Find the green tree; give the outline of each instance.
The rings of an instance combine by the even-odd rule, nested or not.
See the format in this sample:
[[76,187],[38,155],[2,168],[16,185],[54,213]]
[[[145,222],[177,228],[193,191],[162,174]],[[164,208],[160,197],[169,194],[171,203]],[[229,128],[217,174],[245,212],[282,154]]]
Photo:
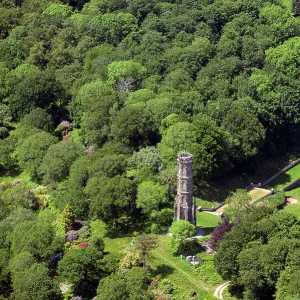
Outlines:
[[28,171],[35,179],[37,176],[37,170],[42,163],[42,161],[49,147],[57,143],[57,138],[46,132],[41,132],[30,136],[26,139],[24,141],[21,145],[17,147],[16,151],[19,162],[20,167]]
[[238,190],[230,195],[225,201],[228,205],[224,211],[224,214],[229,217],[231,221],[235,221],[238,219],[242,218],[248,214],[251,209],[251,204],[250,206],[251,198],[249,194],[248,194],[246,190],[240,189],[238,189]]
[[170,229],[170,233],[172,234],[169,240],[170,251],[171,251],[173,255],[177,255],[180,253],[184,253],[185,244],[187,243],[187,239],[191,237],[195,234],[195,226],[188,222],[188,221],[183,220],[180,220],[173,222],[171,227]]
[[110,275],[101,280],[97,289],[97,299],[102,300],[127,300],[129,295],[128,296],[128,292],[126,288],[126,284],[121,273],[114,273]]
[[23,117],[20,121],[20,125],[25,126],[30,126],[49,132],[53,129],[53,126],[51,116],[44,110],[40,108],[35,108],[28,114]]
[[145,181],[140,184],[139,185],[137,189],[137,201],[136,199],[137,208],[141,208],[144,213],[148,215],[149,215],[154,211],[158,211],[161,205],[166,202],[165,190],[164,187],[159,184],[155,183],[152,181]]
[[154,121],[152,115],[145,109],[144,105],[131,105],[123,108],[119,111],[116,117],[113,121],[111,127],[111,136],[117,141],[121,142],[126,146],[137,150],[139,146],[146,146],[150,145],[156,141],[156,129],[154,125]]
[[95,248],[90,246],[79,248],[74,248],[68,251],[61,261],[59,261],[57,271],[61,282],[66,282],[73,285],[73,290],[75,294],[79,294],[85,297],[91,298],[95,296],[97,286],[99,281],[104,275],[102,263],[103,253]]
[[66,141],[62,141],[49,147],[44,157],[40,166],[37,171],[39,175],[43,177],[43,181],[47,183],[54,182],[59,182],[66,178],[69,173],[69,169],[72,163],[80,156],[84,154],[83,147],[79,144],[75,144],[71,139]]
[[29,268],[15,274],[14,279],[12,285],[14,290],[12,294],[14,299],[45,300],[52,299],[59,294],[58,289],[54,284],[53,280],[49,275],[48,269],[42,264],[35,263]]
[[89,212],[91,217],[100,218],[107,222],[112,222],[115,228],[117,224],[117,221],[120,216],[133,217],[135,212],[135,199],[136,189],[135,184],[132,180],[122,177],[118,175],[112,178],[103,177],[93,177],[88,180],[87,185],[85,189],[86,194],[90,197],[90,207]]
[[138,253],[140,253],[143,264],[145,268],[146,264],[146,261],[150,254],[149,252],[155,248],[157,247],[157,238],[153,236],[147,235],[139,235],[135,240],[135,248]]

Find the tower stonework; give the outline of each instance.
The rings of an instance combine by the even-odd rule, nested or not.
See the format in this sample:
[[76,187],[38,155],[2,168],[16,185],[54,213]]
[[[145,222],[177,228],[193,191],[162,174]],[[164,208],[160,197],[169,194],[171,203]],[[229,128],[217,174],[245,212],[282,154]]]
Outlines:
[[191,224],[196,225],[196,206],[193,200],[193,177],[192,162],[193,158],[192,154],[185,152],[180,153],[177,159],[178,164],[177,183],[177,193],[174,206],[174,221],[181,220],[185,220],[190,222]]

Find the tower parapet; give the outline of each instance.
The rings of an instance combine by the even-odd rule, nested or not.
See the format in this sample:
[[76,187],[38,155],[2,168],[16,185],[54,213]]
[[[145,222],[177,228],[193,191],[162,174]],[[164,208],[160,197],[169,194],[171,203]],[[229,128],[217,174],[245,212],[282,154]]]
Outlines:
[[177,193],[174,205],[174,221],[179,220],[184,220],[188,221],[194,225],[196,225],[196,206],[193,200],[193,171],[192,169],[193,155],[187,152],[183,152],[178,155],[177,162],[178,162],[177,183]]

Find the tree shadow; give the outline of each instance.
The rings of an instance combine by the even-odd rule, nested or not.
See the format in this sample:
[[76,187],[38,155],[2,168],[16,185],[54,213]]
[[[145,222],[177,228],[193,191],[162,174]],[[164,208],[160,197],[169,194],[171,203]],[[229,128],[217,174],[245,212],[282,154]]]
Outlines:
[[156,269],[153,269],[153,275],[155,276],[159,275],[162,277],[160,278],[165,278],[173,273],[175,269],[165,264],[161,264],[156,267]]
[[267,188],[272,188],[277,189],[276,187],[280,185],[282,187],[278,188],[280,189],[286,186],[291,183],[291,175],[284,173],[283,173],[273,180],[267,184]]

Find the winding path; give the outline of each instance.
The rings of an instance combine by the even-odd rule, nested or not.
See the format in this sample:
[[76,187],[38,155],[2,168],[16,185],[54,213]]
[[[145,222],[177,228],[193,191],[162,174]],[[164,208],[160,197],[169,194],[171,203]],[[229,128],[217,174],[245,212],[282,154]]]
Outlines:
[[229,282],[227,282],[223,283],[224,284],[218,286],[215,291],[214,294],[214,296],[221,300],[223,300],[223,295],[222,295],[225,288],[227,288],[227,287],[229,284]]

